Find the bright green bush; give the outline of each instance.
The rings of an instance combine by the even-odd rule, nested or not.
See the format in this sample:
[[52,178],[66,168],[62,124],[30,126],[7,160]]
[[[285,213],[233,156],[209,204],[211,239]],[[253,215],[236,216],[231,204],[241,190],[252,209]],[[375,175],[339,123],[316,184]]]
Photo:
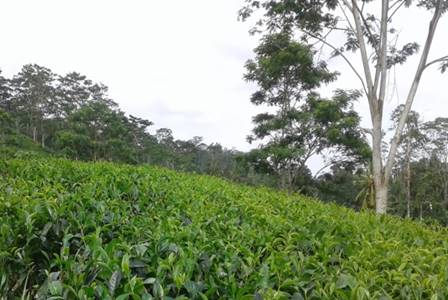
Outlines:
[[262,188],[254,188],[232,184],[216,178],[179,173],[163,169],[99,163],[83,163],[52,159],[15,159],[0,162],[0,298],[9,299],[35,297],[42,299],[329,299],[448,299],[448,239],[446,230],[388,216],[379,217],[368,213],[359,213],[334,205],[323,204],[317,201]]

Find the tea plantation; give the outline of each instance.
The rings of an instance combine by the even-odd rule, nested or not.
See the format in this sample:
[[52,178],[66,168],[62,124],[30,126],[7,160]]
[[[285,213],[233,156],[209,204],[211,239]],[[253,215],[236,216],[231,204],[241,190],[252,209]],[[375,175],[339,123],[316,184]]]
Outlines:
[[448,231],[389,216],[378,217],[368,213],[357,213],[348,209],[302,197],[262,188],[255,188],[233,184],[217,178],[182,173],[151,167],[137,167],[104,163],[83,163],[57,159],[25,159],[0,160],[0,299],[284,299],[448,299]]

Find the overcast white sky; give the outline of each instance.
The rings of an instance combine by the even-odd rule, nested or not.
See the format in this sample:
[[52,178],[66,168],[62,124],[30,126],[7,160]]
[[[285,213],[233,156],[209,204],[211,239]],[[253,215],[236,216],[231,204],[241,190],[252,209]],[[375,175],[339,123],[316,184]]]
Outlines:
[[[74,0],[70,1],[52,0],[0,1],[0,29],[1,33],[0,68],[7,77],[17,73],[24,64],[35,63],[48,67],[58,74],[77,71],[96,81],[106,84],[110,89],[110,95],[126,113],[152,120],[156,128],[165,127],[172,129],[176,138],[188,139],[194,136],[203,136],[206,143],[219,142],[227,147],[246,150],[251,147],[245,140],[252,127],[251,117],[259,111],[250,103],[249,98],[255,87],[243,82],[244,64],[247,59],[252,57],[252,49],[257,45],[257,38],[248,35],[249,24],[237,22],[237,12],[244,0],[175,0],[169,1],[157,0]],[[448,116],[448,73],[442,76],[434,70],[425,74],[415,104],[415,109],[421,112],[426,121],[438,116]],[[418,22],[428,15],[414,11],[402,16],[399,21],[404,30],[400,37],[403,42],[416,40],[421,42],[426,33],[426,22]],[[388,101],[390,108],[403,100],[412,75],[413,63],[397,71],[399,96]],[[448,15],[440,24],[431,56],[448,54]],[[348,88],[359,88],[359,84],[346,68],[342,61],[336,61],[330,66],[341,70],[344,74],[337,83],[325,89],[324,94],[337,87]],[[363,100],[357,107],[364,117],[363,125],[369,126],[367,106]]]

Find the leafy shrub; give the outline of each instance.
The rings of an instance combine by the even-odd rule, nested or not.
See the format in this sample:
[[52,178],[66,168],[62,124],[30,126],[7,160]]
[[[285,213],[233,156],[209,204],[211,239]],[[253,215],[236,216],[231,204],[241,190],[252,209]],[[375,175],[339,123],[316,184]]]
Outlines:
[[368,213],[359,213],[334,205],[329,205],[297,195],[290,195],[266,189],[236,185],[216,178],[182,173],[151,167],[136,167],[103,163],[83,163],[57,159],[27,159],[4,160],[0,166],[0,298],[77,299],[339,299],[446,299],[448,295],[448,239],[446,230],[388,216],[379,217]]

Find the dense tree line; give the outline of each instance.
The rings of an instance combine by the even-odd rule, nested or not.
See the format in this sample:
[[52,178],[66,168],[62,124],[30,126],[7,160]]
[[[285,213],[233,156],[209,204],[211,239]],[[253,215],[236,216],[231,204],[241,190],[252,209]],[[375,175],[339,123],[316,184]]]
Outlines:
[[105,85],[93,82],[81,74],[74,72],[61,76],[44,67],[34,64],[24,66],[19,73],[10,78],[6,78],[0,74],[0,142],[20,148],[34,147],[38,145],[47,151],[73,159],[91,161],[103,160],[137,164],[148,163],[190,172],[206,173],[252,184],[262,183],[274,187],[277,180],[269,174],[256,172],[250,157],[238,151],[227,149],[217,143],[205,144],[200,136],[186,141],[174,139],[171,129],[161,128],[151,135],[149,128],[154,125],[151,121],[130,115],[126,115],[108,95],[108,90]]
[[[369,157],[370,150],[359,124],[360,118],[351,105],[359,95],[356,91],[336,91],[332,98],[323,98],[314,89],[337,75],[328,71],[325,65],[313,62],[311,49],[293,42],[284,36],[278,35],[266,40],[257,50],[258,58],[248,61],[246,79],[258,83],[260,87],[252,97],[253,104],[268,104],[273,110],[254,117],[254,129],[248,140],[261,140],[261,146],[247,153],[227,149],[217,143],[206,145],[200,136],[185,140],[174,139],[171,129],[161,128],[150,134],[153,122],[124,113],[108,95],[106,86],[94,82],[75,72],[61,76],[44,67],[29,64],[10,79],[0,75],[0,144],[20,149],[42,149],[47,152],[77,160],[104,160],[135,164],[153,164],[184,171],[214,175],[245,183],[288,189],[358,209],[375,207],[375,195]],[[416,218],[433,218],[447,224],[448,206],[448,118],[441,118],[424,123],[416,112],[411,112],[400,143],[398,159],[393,172],[390,193],[390,211],[398,215]],[[316,154],[324,155],[326,164],[322,171],[312,174],[307,165],[308,158]],[[392,123],[396,125],[397,117],[403,107],[399,107],[392,115]],[[284,82],[285,74],[289,75],[288,82]],[[274,41],[277,47],[271,47]]]
[[[399,215],[421,219],[427,217],[431,217],[439,220],[448,225],[448,118],[444,118],[440,117],[428,122],[423,122],[419,114],[415,111],[411,111],[406,122],[402,138],[399,144],[398,158],[393,170],[391,190],[390,189],[391,203],[391,210]],[[397,116],[403,108],[402,104],[392,113],[392,121],[397,121]]]

